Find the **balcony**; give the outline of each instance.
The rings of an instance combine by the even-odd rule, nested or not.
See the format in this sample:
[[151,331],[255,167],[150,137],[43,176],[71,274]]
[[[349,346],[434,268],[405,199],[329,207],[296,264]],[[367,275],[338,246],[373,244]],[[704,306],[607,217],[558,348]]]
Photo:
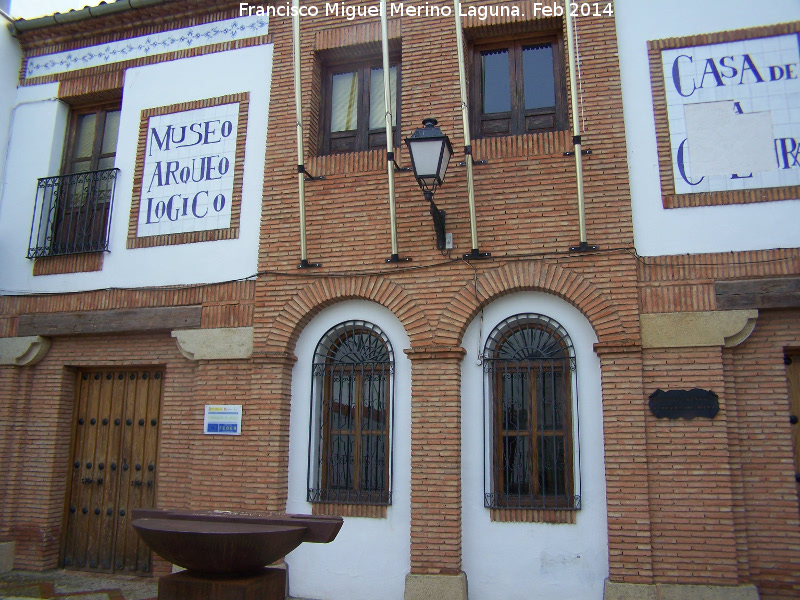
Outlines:
[[116,179],[119,169],[113,168],[38,179],[36,200],[27,258],[35,258],[108,251],[109,231]]

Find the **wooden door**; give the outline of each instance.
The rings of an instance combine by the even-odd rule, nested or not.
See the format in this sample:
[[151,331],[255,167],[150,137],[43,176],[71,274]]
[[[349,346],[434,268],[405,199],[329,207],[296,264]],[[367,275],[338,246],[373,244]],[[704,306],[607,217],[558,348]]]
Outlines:
[[103,572],[131,572],[145,574],[150,572],[150,551],[129,524],[132,509],[154,507],[158,441],[163,372],[157,368],[141,368],[133,370],[83,369],[77,373],[73,440],[62,556],[64,566],[73,569]]
[[800,381],[800,354],[795,354],[786,357],[790,407],[790,419],[793,443],[795,464],[795,478],[797,483],[799,495],[800,493],[800,422]]

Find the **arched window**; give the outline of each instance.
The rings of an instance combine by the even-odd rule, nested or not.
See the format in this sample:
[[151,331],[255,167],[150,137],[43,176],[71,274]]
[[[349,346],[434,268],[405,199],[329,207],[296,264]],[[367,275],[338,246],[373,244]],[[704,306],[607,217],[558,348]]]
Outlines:
[[519,314],[504,320],[489,335],[483,353],[486,387],[487,408],[486,437],[488,445],[485,505],[490,508],[575,509],[580,508],[579,481],[575,471],[577,448],[576,417],[573,413],[575,383],[575,357],[572,343],[566,331],[554,320],[540,314]]
[[386,335],[375,325],[362,321],[347,321],[332,328],[321,338],[314,355],[313,370],[308,492],[308,501],[322,503],[387,505],[391,503],[390,469],[391,455],[390,420],[392,401],[394,362],[392,347]]

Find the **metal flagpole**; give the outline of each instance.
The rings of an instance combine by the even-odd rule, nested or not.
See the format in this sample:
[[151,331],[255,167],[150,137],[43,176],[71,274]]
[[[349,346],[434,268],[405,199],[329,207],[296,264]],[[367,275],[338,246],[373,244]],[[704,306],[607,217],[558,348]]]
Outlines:
[[489,257],[491,253],[485,252],[479,252],[478,247],[475,200],[474,193],[473,164],[471,142],[469,114],[464,64],[463,36],[461,18],[460,0],[454,0],[454,4],[456,39],[458,58],[460,89],[462,117],[464,136],[464,149],[467,172],[467,179],[470,219],[471,241],[471,252],[463,255],[464,259],[477,259]]
[[576,62],[572,18],[570,14],[570,0],[565,0],[566,33],[568,40],[568,50],[570,85],[570,95],[572,115],[574,152],[576,168],[580,242],[579,246],[571,247],[570,250],[577,251],[596,250],[598,246],[589,246],[587,242],[585,216],[585,208],[582,165],[582,156],[579,113],[578,112]]
[[295,95],[297,145],[298,164],[297,162],[300,222],[301,261],[297,268],[306,268],[320,265],[309,263],[307,257],[306,230],[305,203],[305,179],[303,133],[302,118],[302,98],[300,70],[300,41],[299,18],[299,0],[293,0],[292,30],[293,40],[294,91]]
[[395,182],[394,178],[395,164],[393,149],[394,145],[394,137],[392,131],[392,121],[393,109],[391,99],[391,83],[389,57],[387,4],[386,0],[381,0],[380,6],[382,47],[383,77],[387,162],[388,187],[390,215],[391,251],[391,257],[385,262],[399,262],[397,238],[396,210],[395,193]]

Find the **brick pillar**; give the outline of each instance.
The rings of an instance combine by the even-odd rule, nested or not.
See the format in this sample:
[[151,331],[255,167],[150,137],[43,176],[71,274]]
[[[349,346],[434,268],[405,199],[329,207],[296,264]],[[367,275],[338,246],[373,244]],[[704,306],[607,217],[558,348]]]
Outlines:
[[702,347],[648,348],[643,352],[643,381],[646,396],[657,389],[684,390],[695,388],[711,390],[718,394],[720,411],[713,419],[703,418],[658,419],[652,414],[647,414],[649,468],[655,583],[733,586],[739,582],[729,432],[729,413],[725,390],[721,346]]
[[297,357],[289,353],[269,352],[260,352],[253,355],[252,398],[247,407],[247,419],[252,427],[258,427],[262,433],[257,451],[261,460],[261,471],[252,475],[258,477],[263,482],[266,494],[263,510],[279,512],[285,512],[288,494],[289,428],[290,418],[292,369]]
[[461,445],[461,363],[466,351],[459,347],[426,347],[405,351],[412,363],[411,500],[411,571],[406,582],[405,600],[429,598],[448,599],[466,598],[466,579],[461,569],[462,552]]
[[3,432],[0,436],[0,454],[5,462],[3,470],[3,476],[0,480],[0,520],[0,542],[13,541],[12,528],[22,519],[19,506],[23,482],[26,471],[25,467],[26,431],[30,407],[33,369],[13,366],[1,366],[0,371],[0,423],[3,423]]
[[10,411],[2,432],[3,442],[0,448],[6,461],[3,472],[6,495],[1,496],[4,507],[0,511],[0,541],[15,541],[15,569],[43,570],[55,568],[58,564],[65,487],[63,469],[68,459],[72,407],[74,399],[73,375],[64,370],[59,364],[51,363],[39,368],[25,367],[11,367],[10,377],[4,379],[10,382]]
[[596,344],[595,349],[601,360],[604,434],[609,542],[609,575],[612,582],[643,584],[653,584],[652,540],[648,478],[646,415],[647,403],[643,390],[641,346],[635,345],[616,345]]

